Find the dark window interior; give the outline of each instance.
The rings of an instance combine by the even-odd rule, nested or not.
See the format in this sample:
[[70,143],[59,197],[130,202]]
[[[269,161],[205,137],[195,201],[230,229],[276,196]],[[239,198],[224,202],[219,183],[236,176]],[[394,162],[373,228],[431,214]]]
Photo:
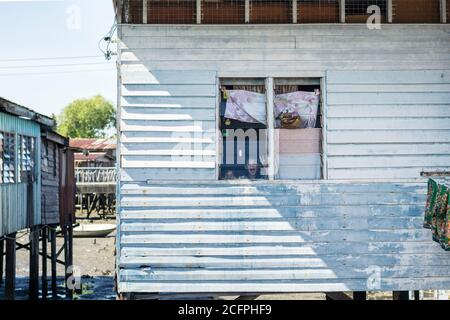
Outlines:
[[[224,118],[227,100],[222,92],[221,96],[220,109],[220,127],[222,134],[222,141],[223,145],[222,156],[222,163],[220,166],[219,179],[226,180],[247,178],[260,179],[267,179],[267,176],[263,172],[264,165],[260,160],[261,156],[265,153],[267,154],[267,150],[261,150],[260,145],[260,139],[266,139],[266,138],[260,129],[266,129],[267,125],[259,123],[247,123],[232,119]],[[250,177],[249,173],[250,147],[251,142],[256,143],[257,147],[257,155],[252,160],[257,162],[256,176]],[[224,85],[221,89],[232,90],[246,90],[261,93],[265,93],[264,85],[250,86]],[[245,141],[239,144],[237,136],[232,140],[227,138],[231,134],[240,128],[246,134],[250,129],[252,133],[245,137]],[[239,162],[237,161],[239,152],[238,146],[243,144],[244,146],[245,163]],[[229,162],[227,150],[233,149],[233,159],[231,163]],[[232,148],[228,145],[230,143],[234,144]],[[256,137],[256,141],[251,141],[251,139]]]

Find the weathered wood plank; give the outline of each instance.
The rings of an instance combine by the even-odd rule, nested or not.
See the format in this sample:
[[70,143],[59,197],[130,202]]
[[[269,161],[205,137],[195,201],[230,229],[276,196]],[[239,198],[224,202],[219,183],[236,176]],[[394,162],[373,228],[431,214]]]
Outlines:
[[416,128],[417,129],[399,130],[371,130],[363,129],[356,132],[351,130],[332,130],[328,131],[328,139],[329,143],[339,143],[343,144],[354,143],[448,143],[450,140],[450,130],[446,129],[442,130],[434,128],[430,128],[430,130],[423,130]]

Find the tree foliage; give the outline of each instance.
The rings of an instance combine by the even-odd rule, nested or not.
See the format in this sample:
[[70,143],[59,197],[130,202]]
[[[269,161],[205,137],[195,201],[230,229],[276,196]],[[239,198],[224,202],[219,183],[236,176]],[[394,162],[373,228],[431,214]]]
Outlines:
[[57,130],[61,135],[73,138],[99,138],[106,137],[111,134],[111,130],[115,127],[115,120],[116,114],[115,109],[111,103],[107,101],[104,97],[98,95],[91,98],[85,99],[77,99],[64,108],[62,112],[58,117],[58,126]]

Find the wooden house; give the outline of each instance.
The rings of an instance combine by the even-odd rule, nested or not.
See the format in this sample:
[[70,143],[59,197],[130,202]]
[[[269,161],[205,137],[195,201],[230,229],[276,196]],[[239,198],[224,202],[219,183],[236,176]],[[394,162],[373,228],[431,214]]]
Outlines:
[[[54,120],[13,102],[0,98],[0,283],[3,277],[4,263],[3,255],[6,254],[6,296],[12,298],[14,294],[16,236],[17,232],[29,229],[29,245],[24,247],[30,250],[30,297],[37,297],[39,285],[38,280],[39,247],[47,260],[47,243],[50,238],[52,250],[49,254],[52,258],[52,288],[56,289],[56,227],[60,226],[64,235],[65,243],[65,266],[71,265],[71,230],[74,223],[75,186],[74,181],[73,153],[69,148],[69,140],[53,131],[55,124]],[[46,268],[43,272],[42,294],[47,294]]]
[[[450,256],[431,240],[431,234],[422,228],[426,191],[425,176],[432,174],[448,174],[450,166],[450,48],[449,1],[445,0],[192,0],[115,0],[118,24],[118,165],[119,169],[117,255],[118,293],[129,297],[144,294],[241,294],[299,292],[374,291],[400,291],[450,288]],[[252,148],[256,150],[252,160],[246,153]],[[251,129],[257,131],[255,136],[245,135]],[[239,129],[245,136],[231,136]],[[309,107],[307,114],[298,109]]]

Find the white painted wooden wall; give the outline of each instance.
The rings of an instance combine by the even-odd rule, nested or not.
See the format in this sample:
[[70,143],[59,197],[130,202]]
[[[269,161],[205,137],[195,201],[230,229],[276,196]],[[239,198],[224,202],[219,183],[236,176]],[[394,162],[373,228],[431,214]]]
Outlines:
[[[328,70],[330,78],[324,82],[329,86],[326,124],[328,128],[325,150],[330,153],[328,179],[374,178],[417,178],[422,170],[448,169],[450,157],[450,82],[449,77],[450,63],[450,25],[383,25],[381,30],[368,30],[365,25],[265,25],[201,26],[121,25],[120,29],[121,39],[120,71],[122,82],[121,98],[122,116],[122,181],[157,179],[215,179],[215,135],[201,135],[201,131],[215,128],[215,109],[217,105],[217,77],[325,77]],[[172,158],[174,151],[169,151],[178,140],[189,137],[199,146],[209,144],[210,148],[199,158],[190,153],[179,159]],[[413,70],[397,75],[387,72],[394,70]],[[354,73],[350,70],[380,71],[377,73]],[[197,120],[202,121],[203,127],[199,128]],[[347,74],[332,73],[347,70]],[[180,136],[173,140],[174,131]]]
[[[446,289],[450,287],[450,256],[431,240],[430,231],[422,228],[426,181],[404,181],[409,177],[417,177],[421,169],[447,167],[450,141],[449,107],[450,29],[449,25],[385,25],[382,30],[367,30],[363,25],[195,26],[122,26],[118,28],[122,40],[119,66],[120,84],[120,144],[121,166],[118,243],[118,292],[284,292]],[[174,161],[171,157],[174,144],[192,140],[171,140],[173,132],[184,134],[198,133],[216,125],[217,81],[221,77],[325,77],[326,134],[324,138],[329,177],[340,181],[302,181],[214,182],[214,164],[216,160],[216,137],[204,137],[194,142],[208,146],[206,155],[199,160],[188,150],[188,159]],[[360,182],[356,178],[376,179],[389,178],[383,182]],[[202,120],[206,127],[196,127],[196,120]]]
[[429,172],[450,171],[450,70],[444,70],[418,71],[327,71],[327,143],[328,178],[333,179],[354,179],[419,178],[422,171]]

